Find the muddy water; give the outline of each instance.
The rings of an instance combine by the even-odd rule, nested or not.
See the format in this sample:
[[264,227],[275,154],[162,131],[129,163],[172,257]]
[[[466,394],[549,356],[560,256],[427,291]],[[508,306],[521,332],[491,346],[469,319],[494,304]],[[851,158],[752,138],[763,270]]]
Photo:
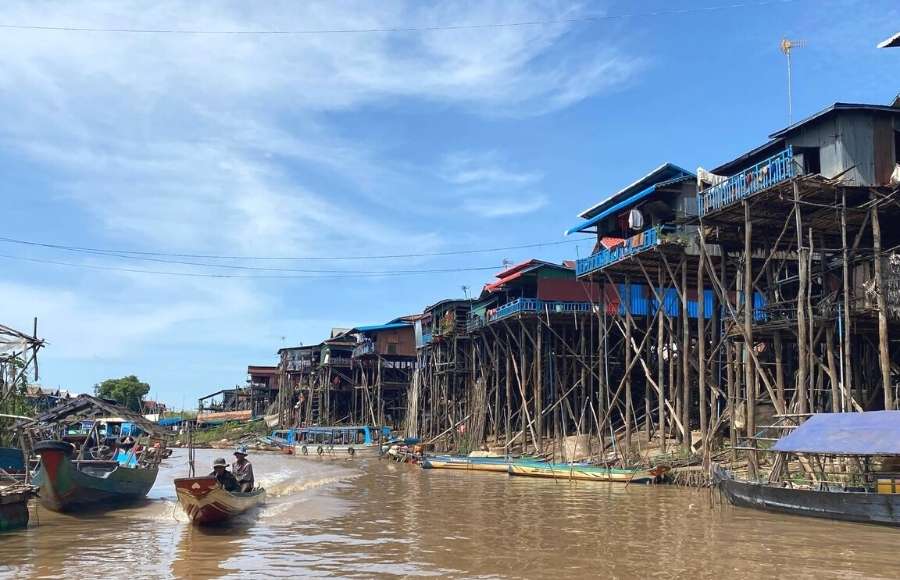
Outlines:
[[[575,484],[508,477],[500,474],[432,471],[375,460],[323,460],[259,454],[253,457],[257,474],[270,493],[267,505],[226,529],[206,530],[190,527],[176,502],[171,480],[185,473],[184,453],[177,451],[164,468],[146,504],[85,519],[36,510],[31,528],[0,536],[0,577],[20,578],[343,577],[428,576],[457,577],[750,578],[896,578],[900,573],[900,530],[772,515],[720,505],[708,492],[657,486],[629,486],[584,482]],[[200,451],[198,461],[209,464],[217,452]]]

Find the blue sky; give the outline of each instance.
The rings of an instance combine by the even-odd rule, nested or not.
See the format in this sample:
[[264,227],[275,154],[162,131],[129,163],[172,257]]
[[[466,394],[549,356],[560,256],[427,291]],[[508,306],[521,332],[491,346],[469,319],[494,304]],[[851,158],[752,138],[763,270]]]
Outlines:
[[[652,11],[731,5],[724,0],[682,1],[668,2],[282,2],[252,3],[6,2],[0,10],[0,24],[109,28],[231,30],[392,28],[556,20],[558,24],[417,32],[285,35],[191,35],[45,31],[4,29],[0,37],[0,196],[3,201],[1,237],[73,246],[184,254],[317,257],[430,253],[559,241],[581,211],[667,160],[687,168],[712,167],[758,144],[787,122],[785,57],[777,49],[782,36],[808,41],[794,56],[795,119],[838,101],[888,103],[900,89],[900,49],[875,49],[900,23],[900,7],[892,1],[793,1],[651,16]],[[105,378],[134,373],[152,384],[152,395],[176,406],[192,406],[200,394],[245,381],[246,364],[273,364],[278,347],[319,341],[331,327],[381,322],[485,283],[491,269],[407,276],[347,276],[350,271],[491,268],[533,256],[556,261],[589,253],[591,243],[571,241],[561,245],[469,255],[378,260],[216,261],[234,266],[341,271],[343,275],[303,274],[306,278],[260,278],[298,273],[227,269],[129,259],[0,242],[0,322],[27,329],[36,315],[48,344],[40,360],[41,382],[83,392]],[[221,278],[152,274],[108,268],[191,273],[229,273],[255,277]],[[563,19],[630,14],[642,16],[562,23]]]

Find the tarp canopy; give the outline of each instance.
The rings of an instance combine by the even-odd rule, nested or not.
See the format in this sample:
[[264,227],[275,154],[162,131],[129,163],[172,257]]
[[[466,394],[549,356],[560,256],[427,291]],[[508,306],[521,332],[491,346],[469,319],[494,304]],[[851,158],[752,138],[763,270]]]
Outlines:
[[774,445],[773,449],[780,452],[843,455],[900,455],[900,411],[874,411],[861,413],[826,413],[814,415],[788,435],[782,438]]

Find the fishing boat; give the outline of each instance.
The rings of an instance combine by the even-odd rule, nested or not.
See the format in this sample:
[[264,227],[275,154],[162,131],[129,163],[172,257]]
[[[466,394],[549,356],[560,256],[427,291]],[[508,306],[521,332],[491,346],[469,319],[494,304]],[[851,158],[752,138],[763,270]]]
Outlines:
[[542,459],[534,458],[519,458],[500,456],[485,456],[431,455],[424,458],[421,466],[426,469],[444,469],[491,472],[508,473],[510,465],[514,463],[541,463]]
[[[77,512],[86,509],[102,509],[145,498],[155,481],[166,447],[157,427],[139,415],[111,402],[86,395],[81,395],[15,428],[28,432],[31,439],[41,441],[32,447],[32,452],[40,458],[33,481],[38,488],[41,504],[51,510],[63,512]],[[105,416],[123,417],[138,426],[148,437],[131,437],[125,442],[114,441],[100,430],[103,422],[97,419]],[[71,429],[74,423],[91,424],[87,434]]]
[[391,430],[387,427],[378,427],[366,425],[358,426],[322,426],[302,427],[289,430],[285,438],[284,433],[280,438],[293,443],[294,455],[308,456],[312,455],[319,456],[328,455],[353,457],[358,455],[369,456],[377,456],[381,454],[383,442],[389,439]]
[[630,483],[655,483],[662,474],[659,469],[623,468],[618,468],[581,464],[527,463],[509,463],[508,474],[517,476],[551,478],[565,480],[600,481]]
[[193,524],[201,525],[212,525],[224,523],[238,515],[247,511],[265,501],[266,493],[263,488],[256,488],[250,492],[244,493],[227,491],[220,486],[214,476],[192,477],[176,479],[174,483],[179,502]]
[[[779,439],[771,450],[783,456],[773,464],[780,466],[778,472],[765,480],[740,480],[732,472],[715,465],[713,472],[713,481],[727,499],[736,506],[789,514],[855,522],[900,526],[900,411],[874,411],[876,412],[815,414],[787,435]],[[789,468],[792,456],[801,469],[799,473],[791,474]],[[828,471],[827,466],[838,467]]]
[[54,511],[67,512],[89,507],[105,507],[137,500],[144,498],[153,486],[158,472],[158,463],[135,465],[123,464],[116,460],[74,459],[75,449],[70,443],[50,440],[37,443],[32,450],[40,457],[39,472],[35,475],[34,483],[39,486],[41,505]]

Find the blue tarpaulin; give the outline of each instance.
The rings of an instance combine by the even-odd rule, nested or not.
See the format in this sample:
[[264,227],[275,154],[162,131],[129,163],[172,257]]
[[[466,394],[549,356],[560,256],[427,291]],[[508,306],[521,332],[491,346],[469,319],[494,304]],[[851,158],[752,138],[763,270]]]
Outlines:
[[774,451],[794,453],[809,453],[839,455],[900,455],[900,411],[875,411],[860,413],[838,413],[816,414],[789,434],[778,441],[773,447]]

